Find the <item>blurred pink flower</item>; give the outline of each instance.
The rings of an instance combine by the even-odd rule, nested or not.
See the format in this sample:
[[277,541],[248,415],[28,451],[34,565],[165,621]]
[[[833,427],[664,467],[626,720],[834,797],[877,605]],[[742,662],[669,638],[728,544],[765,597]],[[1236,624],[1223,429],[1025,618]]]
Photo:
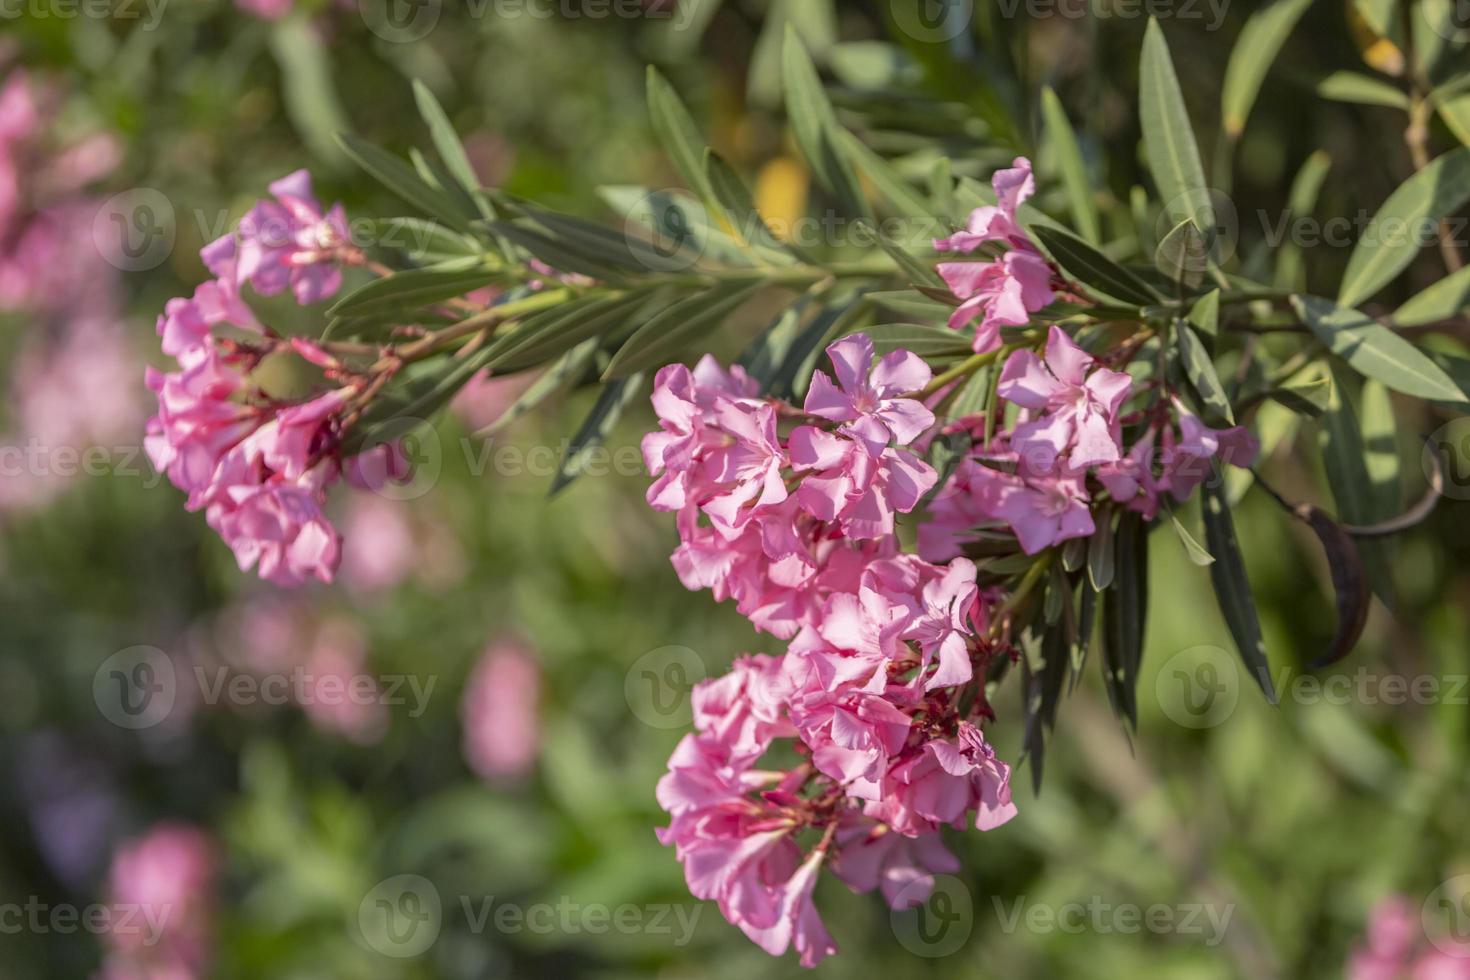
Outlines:
[[115,854],[109,878],[109,900],[115,909],[125,906],[140,910],[134,915],[114,915],[106,939],[111,951],[102,974],[106,977],[203,977],[208,963],[214,911],[212,893],[219,862],[214,843],[203,830],[181,823],[167,822],[156,825],[140,838],[124,843]]
[[300,694],[302,699],[301,707],[313,724],[321,730],[336,734],[360,745],[371,745],[381,740],[388,727],[387,707],[383,700],[375,677],[367,673],[367,640],[361,630],[347,619],[333,619],[322,624],[304,666],[307,682]]
[[535,762],[539,744],[537,703],[540,687],[540,669],[532,651],[520,642],[503,639],[494,643],[485,651],[467,683],[461,707],[464,755],[469,766],[484,779],[516,778],[525,775]]

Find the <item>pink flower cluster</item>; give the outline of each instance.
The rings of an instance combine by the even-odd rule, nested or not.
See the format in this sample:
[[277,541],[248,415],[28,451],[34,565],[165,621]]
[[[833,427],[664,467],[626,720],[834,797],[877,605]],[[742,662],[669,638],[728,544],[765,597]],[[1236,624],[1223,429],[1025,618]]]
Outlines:
[[1383,899],[1372,910],[1364,942],[1354,949],[1345,971],[1347,980],[1470,980],[1470,950],[1463,941],[1443,940],[1443,944],[1452,946],[1453,952],[1427,942],[1421,917],[1407,897],[1395,895]]
[[525,776],[535,764],[540,744],[539,701],[541,683],[540,668],[534,653],[518,640],[503,639],[489,645],[474,668],[465,688],[461,708],[463,755],[471,768],[486,781],[513,780]]
[[[662,428],[643,439],[644,460],[657,479],[647,495],[652,508],[676,512],[682,543],[672,558],[683,583],[690,589],[710,588],[720,601],[730,597],[757,627],[787,640],[818,621],[826,597],[836,592],[856,593],[861,572],[874,560],[895,554],[894,514],[911,512],[938,479],[933,469],[904,447],[934,423],[932,413],[914,395],[930,381],[930,368],[914,354],[898,350],[874,363],[874,345],[867,336],[855,333],[828,348],[837,379],[816,373],[803,411],[755,396],[756,386],[738,366],[726,372],[707,356],[692,371],[681,365],[667,366],[657,376],[653,400]],[[821,424],[783,425],[788,419]]]
[[1103,490],[1116,502],[1151,519],[1159,512],[1165,493],[1185,502],[1209,473],[1213,461],[1249,467],[1259,446],[1244,428],[1210,430],[1177,399],[1156,403],[1131,449],[1125,454],[1122,444],[1123,408],[1134,388],[1131,376],[1102,366],[1056,325],[1049,331],[1044,358],[1029,350],[1013,351],[1003,366],[996,386],[999,398],[1016,409],[1015,423],[986,442],[982,437],[935,497],[919,533],[919,554],[936,562],[961,554],[966,546],[999,529],[1014,534],[1024,553],[1034,554],[1068,539],[1090,537],[1096,530],[1091,507]]
[[258,203],[235,232],[205,246],[200,255],[215,278],[200,285],[191,298],[170,300],[157,324],[163,351],[178,361],[175,372],[148,371],[146,381],[158,399],[158,413],[147,422],[146,448],[155,466],[188,495],[188,509],[205,511],[208,522],[231,547],[242,570],[256,565],[262,578],[287,587],[313,580],[331,581],[340,557],[340,537],[323,513],[326,489],[345,473],[352,482],[370,487],[404,476],[405,461],[386,444],[343,463],[338,446],[341,422],[363,385],[359,379],[304,402],[284,403],[271,397],[249,378],[252,371],[267,354],[290,351],[334,376],[340,366],[327,352],[299,338],[288,343],[261,325],[243,298],[246,283],[266,296],[290,288],[300,303],[322,300],[339,289],[342,264],[362,261],[348,240],[340,206],[324,213],[312,194],[308,175],[298,172],[270,185],[276,200]]
[[[943,567],[899,551],[894,514],[911,512],[937,481],[934,471],[905,448],[934,425],[934,416],[920,399],[932,377],[920,358],[902,350],[876,360],[872,340],[858,333],[828,348],[835,376],[815,375],[802,410],[756,395],[756,386],[737,368],[727,372],[707,357],[692,371],[677,364],[659,372],[653,400],[662,428],[644,439],[645,459],[657,479],[647,495],[654,508],[676,511],[682,542],[672,559],[685,585],[732,598],[754,625],[791,642],[784,657],[745,656],[727,676],[698,685],[694,693],[695,731],[680,741],[657,795],[672,820],[659,839],[674,846],[693,895],[716,901],[725,917],[773,955],[793,946],[808,967],[836,950],[811,900],[818,872],[824,865],[857,892],[880,888],[895,908],[926,900],[934,874],[958,869],[939,837],[940,826],[994,828],[1012,817],[1008,767],[996,757],[977,725],[991,716],[983,696],[963,697],[998,649],[988,638],[992,598],[977,588],[975,564],[961,557]],[[783,770],[758,767],[778,744],[801,761]]]
[[212,894],[217,870],[216,846],[202,830],[179,823],[160,823],[142,837],[124,844],[114,857],[109,880],[110,902],[120,910],[132,910],[132,914],[114,916],[107,940],[109,951],[100,974],[101,980],[190,980],[207,975],[213,916]]
[[987,262],[941,262],[937,270],[955,296],[962,301],[949,320],[952,328],[963,329],[979,317],[973,341],[974,351],[982,353],[997,349],[1001,344],[1001,326],[1023,326],[1029,322],[1030,314],[1054,302],[1051,268],[1018,221],[1016,209],[1036,192],[1029,159],[1017,157],[1010,168],[997,171],[991,181],[998,203],[977,208],[971,215],[965,230],[933,243],[937,251],[970,254],[987,245],[1003,247],[1002,253]]

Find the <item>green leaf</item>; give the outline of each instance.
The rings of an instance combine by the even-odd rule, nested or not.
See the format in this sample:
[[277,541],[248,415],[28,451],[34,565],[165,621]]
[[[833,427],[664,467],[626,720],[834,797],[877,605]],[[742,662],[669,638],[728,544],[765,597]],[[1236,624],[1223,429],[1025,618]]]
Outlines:
[[1299,415],[1316,418],[1321,416],[1327,409],[1331,401],[1333,385],[1330,374],[1312,380],[1290,383],[1268,391],[1266,395],[1279,404]]
[[1105,685],[1114,712],[1127,719],[1133,729],[1137,729],[1137,697],[1136,688],[1142,657],[1147,617],[1148,582],[1148,529],[1136,512],[1123,512],[1117,529],[1116,568],[1113,585],[1103,593],[1103,664]]
[[[611,210],[625,221],[648,231],[649,245],[668,257],[680,256],[688,267],[705,257],[734,267],[751,266],[750,253],[746,246],[712,224],[713,215],[691,194],[681,191],[653,190],[635,185],[600,186],[598,193]],[[778,253],[762,253],[761,258],[779,264],[791,264],[791,256]]]
[[[1397,477],[1395,472],[1392,486],[1376,485],[1369,472],[1369,451],[1362,426],[1351,396],[1350,380],[1335,371],[1331,397],[1321,425],[1320,440],[1324,470],[1339,517],[1347,523],[1367,525],[1389,518],[1397,512]],[[1375,591],[1389,604],[1393,604],[1393,585],[1388,566],[1388,555],[1381,542],[1365,541],[1363,554]],[[1382,429],[1387,426],[1388,453],[1392,455],[1392,465],[1396,471],[1397,456],[1391,407],[1379,402],[1373,409],[1387,412],[1387,420],[1375,416],[1380,444],[1374,449],[1378,455],[1384,453]],[[1374,460],[1381,476],[1385,473],[1386,463],[1382,458]]]
[[867,175],[878,192],[887,201],[894,212],[904,217],[926,220],[936,217],[933,210],[924,196],[893,169],[889,163],[868,147],[852,133],[839,128],[834,131],[837,145],[858,168]]
[[604,443],[607,437],[616,426],[627,406],[640,395],[643,384],[643,375],[637,374],[611,382],[604,388],[594,406],[571,440],[561,462],[548,495],[555,496],[573,482],[583,472],[590,451]]
[[716,198],[705,174],[704,165],[705,142],[693,120],[675,90],[655,68],[650,65],[647,76],[647,94],[650,117],[655,133],[677,169],[690,188],[710,207],[716,206]]
[[[1322,149],[1313,152],[1302,165],[1294,179],[1289,194],[1286,221],[1298,220],[1310,216],[1314,210],[1323,184],[1332,164],[1330,156]],[[1285,235],[1278,249],[1273,280],[1279,288],[1302,290],[1306,284],[1301,245],[1290,235]]]
[[1382,106],[1406,110],[1409,108],[1409,98],[1404,91],[1378,79],[1363,74],[1347,71],[1338,71],[1327,76],[1318,83],[1317,92],[1319,96],[1331,100],[1358,104]]
[[509,373],[535,366],[561,354],[592,337],[600,337],[614,330],[650,298],[646,295],[633,294],[597,297],[581,302],[574,302],[525,320],[513,331],[495,341],[488,349],[492,355],[487,364],[498,373]]
[[1150,18],[1143,44],[1140,71],[1140,120],[1143,132],[1146,157],[1164,203],[1166,213],[1173,222],[1189,217],[1198,229],[1210,229],[1216,226],[1212,203],[1206,187],[1200,157],[1167,44],[1157,20]]
[[1291,302],[1301,319],[1334,354],[1342,358],[1364,376],[1375,378],[1393,389],[1416,397],[1463,403],[1467,398],[1444,371],[1407,340],[1357,310],[1343,308],[1321,298],[1293,294]]
[[1185,321],[1177,321],[1175,333],[1181,362],[1191,383],[1206,407],[1213,415],[1233,426],[1235,422],[1233,411],[1228,397],[1220,381],[1212,360],[1204,345]]
[[1401,305],[1392,315],[1391,320],[1398,326],[1415,326],[1448,319],[1470,309],[1470,266],[1466,266],[1437,281]]
[[488,363],[487,351],[482,350],[462,359],[441,359],[426,364],[421,374],[406,380],[380,394],[345,436],[342,449],[344,456],[354,455],[366,448],[395,440],[420,423],[429,419],[449,402],[472,377]]
[[276,21],[270,29],[270,47],[281,71],[281,87],[287,113],[293,127],[313,153],[337,169],[343,164],[342,150],[329,135],[343,131],[349,126],[334,81],[330,46],[305,18],[291,17]]
[[1222,87],[1222,126],[1232,139],[1241,135],[1268,71],[1300,17],[1311,4],[1311,0],[1278,0],[1252,14],[1242,29],[1230,56]]
[[1058,97],[1051,87],[1047,86],[1042,90],[1042,110],[1047,135],[1057,160],[1073,217],[1083,238],[1093,244],[1101,244],[1101,228],[1094,193],[1094,185],[1087,172],[1074,130]]
[[494,435],[535,409],[547,400],[577,381],[592,363],[599,347],[600,338],[592,337],[568,351],[559,360],[540,375],[496,420],[474,433],[478,437]]
[[1460,208],[1470,197],[1470,147],[1462,147],[1437,158],[1394,191],[1374,216],[1351,254],[1337,302],[1342,307],[1356,306],[1386,285],[1410,264],[1423,245],[1434,240],[1436,222]]
[[850,213],[871,218],[872,214],[863,196],[855,174],[840,151],[839,136],[841,129],[821,84],[819,76],[795,30],[788,28],[783,46],[783,77],[786,93],[786,107],[796,141],[818,181],[838,198]]
[[1225,494],[1225,483],[1218,466],[1212,463],[1212,474],[1203,484],[1202,507],[1208,552],[1216,559],[1209,567],[1219,607],[1247,670],[1256,680],[1270,704],[1277,703],[1258,617],[1243,559],[1236,539],[1233,522]]
[[1200,284],[1208,264],[1208,250],[1204,237],[1191,219],[1185,218],[1173,227],[1159,243],[1155,251],[1155,266],[1169,280],[1176,283],[1185,290],[1192,290]]
[[590,254],[582,248],[552,235],[529,223],[495,221],[488,225],[492,231],[558,271],[568,273],[575,273],[601,280],[619,278],[619,268],[602,260],[608,256]]
[[873,236],[883,250],[895,263],[913,285],[941,288],[947,292],[948,288],[932,266],[923,263],[888,238],[881,230],[868,226],[865,222],[859,221],[856,226],[864,229]]
[[1129,304],[1147,305],[1159,302],[1162,298],[1140,278],[1076,236],[1060,230],[1037,226],[1033,231],[1034,236],[1064,270],[1084,285],[1096,290],[1106,298]]
[[604,380],[618,378],[658,366],[670,360],[694,339],[719,327],[725,319],[761,288],[761,284],[724,283],[674,304],[639,327],[617,352],[603,375]]
[[473,200],[485,218],[494,218],[495,213],[479,189],[479,179],[459,138],[438,100],[421,80],[415,79],[413,85],[414,96],[421,116],[429,129],[432,142],[448,173]]
[[761,216],[745,183],[727,162],[711,149],[706,152],[704,164],[708,180],[725,219],[739,238],[759,253],[762,258],[782,264],[791,264],[793,250],[774,234]]
[[413,217],[384,218],[373,222],[373,241],[377,246],[398,249],[411,258],[418,260],[438,260],[483,255],[485,250],[481,243],[470,236],[455,232],[436,222]]
[[939,322],[946,323],[956,307],[941,303],[914,290],[868,292],[866,298],[873,303],[896,314],[919,321]]
[[972,351],[970,341],[961,334],[946,327],[906,323],[873,325],[864,330],[871,337],[878,353],[884,355],[900,349],[910,351],[925,359],[971,355]]
[[1088,540],[1086,560],[1089,581],[1094,591],[1103,592],[1112,585],[1116,571],[1114,521],[1110,510],[1099,513],[1094,533]]
[[1173,528],[1185,549],[1190,561],[1197,566],[1204,567],[1211,565],[1215,559],[1190,533],[1176,515],[1171,512],[1169,516]]
[[471,221],[479,215],[467,214],[458,207],[441,191],[431,186],[404,161],[382,149],[351,134],[341,133],[337,138],[344,151],[365,171],[408,203],[456,230],[469,233]]
[[1193,304],[1188,315],[1189,323],[1210,337],[1215,337],[1218,333],[1219,311],[1219,289],[1212,290],[1201,297]]
[[328,310],[328,314],[336,317],[359,316],[383,313],[393,310],[409,311],[461,296],[496,281],[501,274],[484,268],[476,257],[477,268],[427,268],[408,270],[373,280],[343,296]]

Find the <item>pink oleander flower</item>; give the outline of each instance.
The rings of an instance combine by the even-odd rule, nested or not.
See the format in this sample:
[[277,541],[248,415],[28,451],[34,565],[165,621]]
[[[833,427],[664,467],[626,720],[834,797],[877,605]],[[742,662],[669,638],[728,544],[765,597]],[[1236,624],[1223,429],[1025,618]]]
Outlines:
[[112,931],[105,936],[109,948],[108,975],[128,975],[201,977],[206,973],[213,922],[213,888],[219,862],[215,845],[203,831],[185,824],[159,823],[140,838],[124,843],[115,854],[109,876],[109,902],[114,906],[128,906],[141,910],[141,914],[115,917]]
[[387,705],[383,700],[376,678],[367,673],[368,659],[367,638],[355,623],[346,619],[331,619],[321,624],[302,666],[306,682],[299,694],[301,709],[316,728],[364,746],[378,744],[386,733],[389,722]]
[[489,646],[475,667],[466,686],[461,707],[463,754],[471,769],[485,780],[517,779],[527,774],[535,763],[540,741],[538,709],[540,670],[535,655],[524,645],[514,640],[501,640]]
[[866,334],[852,334],[826,348],[837,379],[836,383],[823,371],[814,372],[803,408],[809,414],[842,424],[837,431],[861,444],[873,456],[881,455],[890,444],[907,445],[934,424],[934,415],[918,398],[904,397],[920,392],[932,379],[932,370],[920,357],[908,351],[898,350],[886,355],[874,364],[875,346]]
[[1470,980],[1470,956],[1458,955],[1432,944],[1433,937],[1427,935],[1417,909],[1406,896],[1391,895],[1378,902],[1371,911],[1363,942],[1353,949],[1345,969],[1346,980]]
[[935,250],[971,253],[985,244],[996,243],[1007,247],[1003,255],[989,262],[952,262],[939,264],[938,271],[956,297],[963,301],[951,316],[950,326],[961,330],[977,317],[981,317],[972,346],[980,354],[1000,347],[1000,327],[1026,325],[1030,314],[1054,302],[1050,267],[1017,220],[1017,208],[1034,193],[1035,187],[1029,159],[1017,156],[1011,168],[997,171],[991,181],[998,203],[975,209],[964,231],[934,242]]
[[[338,203],[324,213],[313,191],[309,172],[300,169],[268,185],[275,200],[260,200],[243,218],[236,233],[218,241],[206,249],[206,261],[215,275],[226,279],[232,271],[236,285],[248,281],[261,295],[275,295],[290,286],[298,303],[305,305],[318,302],[336,294],[342,283],[342,262],[356,258],[343,208]],[[223,249],[223,241],[238,238],[238,254],[232,270],[210,260],[216,249]]]
[[1151,520],[1157,514],[1166,495],[1172,495],[1177,502],[1184,504],[1211,474],[1214,463],[1250,468],[1259,452],[1259,441],[1241,425],[1221,430],[1210,429],[1177,399],[1171,401],[1178,428],[1166,417],[1149,426],[1122,459],[1096,468],[1096,476],[1114,499]]
[[660,430],[646,435],[641,445],[647,468],[657,478],[647,493],[648,504],[656,510],[678,511],[692,498],[700,498],[712,492],[704,462],[713,451],[733,441],[733,436],[720,430],[717,412],[730,401],[758,406],[754,398],[757,386],[738,365],[726,372],[711,355],[704,355],[692,371],[682,364],[667,365],[657,373],[651,402],[660,421]]
[[978,729],[966,722],[960,722],[956,740],[935,739],[925,743],[919,753],[894,767],[887,776],[883,800],[870,813],[896,829],[914,836],[932,832],[945,824],[962,829],[970,811],[975,811],[974,826],[985,831],[1001,826],[1017,814],[1009,789],[1010,769],[995,754]]
[[323,464],[296,482],[243,480],[237,483],[218,483],[211,486],[206,506],[206,520],[232,550],[242,572],[256,566],[261,577],[283,587],[296,588],[312,580],[331,582],[340,557],[341,538],[322,510],[323,486],[329,475]]
[[869,817],[854,815],[844,822],[836,837],[838,855],[832,871],[856,892],[865,893],[879,888],[891,908],[900,909],[916,907],[926,902],[932,892],[935,873],[954,874],[961,870],[960,860],[946,848],[939,833],[935,832],[912,837],[906,836]]
[[846,536],[857,539],[885,538],[893,534],[895,514],[912,511],[937,481],[937,473],[929,465],[907,450],[888,448],[876,456],[861,442],[839,436],[811,426],[801,426],[792,432],[789,445],[792,466],[806,473],[796,494],[802,507],[820,520],[835,524]]
[[1036,416],[1016,426],[1011,435],[1011,446],[1034,472],[1048,472],[1063,456],[1068,467],[1078,469],[1117,461],[1120,457],[1118,412],[1131,390],[1131,377],[1099,366],[1058,327],[1050,327],[1044,360],[1028,349],[1013,352],[1005,363],[998,384],[999,396]]

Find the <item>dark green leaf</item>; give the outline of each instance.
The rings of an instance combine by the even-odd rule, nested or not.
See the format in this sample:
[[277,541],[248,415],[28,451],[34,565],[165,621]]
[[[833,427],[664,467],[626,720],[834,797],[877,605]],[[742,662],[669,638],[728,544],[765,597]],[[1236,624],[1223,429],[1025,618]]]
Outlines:
[[1216,226],[1212,203],[1206,187],[1199,153],[1167,44],[1157,20],[1150,18],[1143,44],[1140,71],[1140,120],[1143,132],[1146,158],[1160,192],[1167,215],[1172,222],[1190,218],[1198,229],[1210,229]]
[[1215,369],[1212,359],[1201,340],[1195,336],[1192,329],[1186,321],[1176,321],[1176,333],[1180,360],[1192,385],[1206,407],[1212,414],[1233,426],[1235,421],[1232,407]]
[[604,443],[607,437],[616,426],[627,406],[641,394],[644,377],[636,374],[609,383],[603,390],[594,406],[569,443],[549,492],[554,497],[583,473],[590,452]]
[[1033,234],[1064,270],[1084,285],[1099,292],[1106,298],[1129,304],[1149,305],[1160,301],[1161,297],[1140,278],[1076,236],[1060,230],[1044,227],[1033,228]]
[[1330,301],[1315,297],[1293,295],[1292,304],[1303,321],[1332,352],[1345,360],[1363,375],[1377,379],[1395,390],[1418,397],[1455,402],[1467,399],[1446,373],[1407,340],[1358,311],[1335,305]]
[[850,213],[871,218],[872,214],[862,194],[857,178],[840,149],[839,134],[841,130],[816,70],[795,30],[788,28],[783,45],[783,81],[785,86],[787,111],[796,141],[818,181],[838,198]]
[[1047,136],[1055,153],[1073,218],[1083,238],[1093,244],[1101,244],[1101,230],[1094,193],[1094,182],[1089,178],[1074,131],[1059,98],[1048,85],[1042,92],[1042,107]]
[[761,288],[761,284],[724,283],[674,304],[645,323],[622,345],[604,373],[604,380],[618,378],[658,366],[672,359],[691,341],[718,328],[724,320]]
[[344,151],[365,171],[408,203],[458,231],[469,233],[470,223],[479,215],[466,213],[441,191],[431,186],[406,163],[384,150],[353,135],[343,133],[337,137]]
[[1225,494],[1225,482],[1217,465],[1212,464],[1212,473],[1202,488],[1202,507],[1208,552],[1216,558],[1209,568],[1219,606],[1249,674],[1254,677],[1270,703],[1275,704],[1276,698],[1256,609]]
[[1116,535],[1116,571],[1112,585],[1103,594],[1103,664],[1105,685],[1113,711],[1137,729],[1137,684],[1142,657],[1147,616],[1148,576],[1148,529],[1137,513],[1125,512],[1120,517]]

